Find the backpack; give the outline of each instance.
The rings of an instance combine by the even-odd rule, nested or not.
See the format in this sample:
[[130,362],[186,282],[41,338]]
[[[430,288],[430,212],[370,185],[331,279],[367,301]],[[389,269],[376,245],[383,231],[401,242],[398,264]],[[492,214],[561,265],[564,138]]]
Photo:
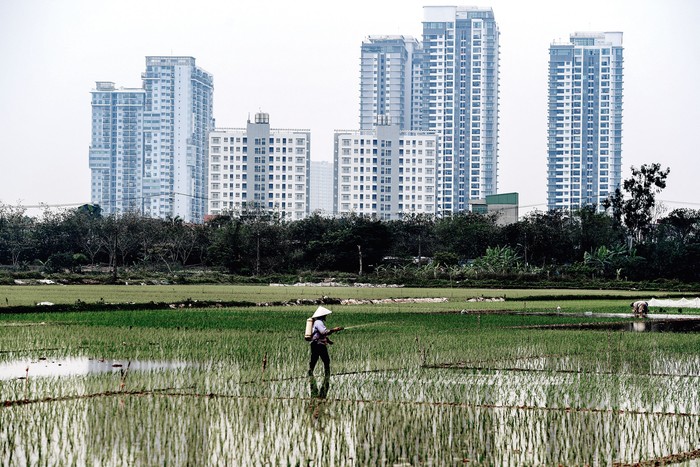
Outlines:
[[306,321],[306,325],[304,337],[306,341],[310,341],[312,340],[313,330],[313,318],[308,318]]

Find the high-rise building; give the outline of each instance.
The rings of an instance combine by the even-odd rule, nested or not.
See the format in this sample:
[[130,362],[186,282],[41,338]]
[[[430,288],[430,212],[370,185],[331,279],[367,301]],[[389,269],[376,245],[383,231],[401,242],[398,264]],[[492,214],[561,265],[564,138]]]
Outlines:
[[499,55],[499,32],[492,9],[488,8],[453,6],[425,6],[422,42],[406,36],[371,36],[362,44],[361,73],[361,130],[372,130],[376,117],[387,116],[403,130],[415,130],[437,135],[439,139],[437,154],[436,211],[440,214],[469,210],[469,199],[482,199],[497,192],[498,143]]
[[437,135],[436,161],[437,167],[434,207],[437,215],[470,210],[470,199],[482,199],[497,192],[498,143],[499,57],[499,32],[492,9],[488,8],[453,6],[425,6],[422,42],[406,36],[370,36],[362,43],[361,66],[361,103],[360,120],[362,132],[372,130],[378,117],[388,116],[401,130],[421,131],[426,135]]
[[208,214],[217,215],[226,212],[240,213],[245,210],[261,210],[272,213],[277,213],[283,218],[293,220],[303,219],[309,212],[310,130],[271,129],[268,113],[256,113],[254,122],[248,121],[245,129],[218,128],[209,133],[210,165]]
[[414,85],[419,86],[418,82],[414,82],[414,56],[420,48],[420,42],[410,36],[369,36],[363,43],[361,49],[360,106],[360,130],[371,130],[374,126],[377,115],[387,115],[403,130],[414,130],[413,114],[412,110],[413,102]]
[[322,215],[332,215],[334,211],[333,202],[333,182],[334,178],[333,167],[333,163],[326,161],[311,161],[310,166],[310,201],[309,199],[310,212]]
[[548,209],[574,209],[583,205],[599,205],[620,185],[621,175],[622,107],[623,83],[623,52],[621,31],[598,33],[573,33],[567,43],[553,43],[550,47],[549,78],[547,197]]
[[195,65],[195,59],[190,57],[151,56],[146,58],[146,71],[142,75],[144,88],[147,96],[144,117],[144,170],[143,181],[144,213],[156,217],[179,217],[188,222],[201,222],[206,211],[206,200],[208,180],[208,132],[214,128],[213,109],[213,76]]
[[441,213],[457,212],[469,209],[469,199],[479,199],[497,192],[499,76],[499,32],[492,9],[488,8],[453,6],[425,6],[424,12],[421,73],[422,129],[437,133],[440,137],[438,173],[437,202]]
[[336,131],[334,138],[334,210],[336,214],[359,214],[368,215],[384,220],[399,219],[409,213],[436,215],[437,150],[438,136],[424,132],[401,131],[398,123],[392,123],[388,116],[379,116],[373,130]]
[[113,82],[99,82],[92,94],[93,121],[90,154],[90,167],[92,171],[92,202],[100,205],[106,214],[134,211],[155,217],[179,217],[187,222],[201,222],[206,211],[208,156],[208,132],[214,127],[213,112],[213,79],[210,74],[195,66],[195,59],[191,57],[154,57],[146,57],[146,71],[142,75],[144,89],[116,89]]
[[142,195],[141,191],[143,170],[143,123],[145,99],[144,89],[116,89],[113,82],[96,82],[96,88],[92,92],[92,132],[89,153],[89,165],[92,173],[91,188],[91,202],[100,205],[104,213],[123,213],[129,211],[142,211]]

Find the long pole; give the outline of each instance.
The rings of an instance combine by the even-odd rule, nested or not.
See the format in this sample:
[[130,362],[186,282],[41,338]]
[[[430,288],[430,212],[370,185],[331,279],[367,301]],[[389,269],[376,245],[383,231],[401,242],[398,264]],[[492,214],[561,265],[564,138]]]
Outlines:
[[359,262],[359,276],[362,276],[363,272],[362,253],[361,249],[361,245],[357,245],[358,250]]

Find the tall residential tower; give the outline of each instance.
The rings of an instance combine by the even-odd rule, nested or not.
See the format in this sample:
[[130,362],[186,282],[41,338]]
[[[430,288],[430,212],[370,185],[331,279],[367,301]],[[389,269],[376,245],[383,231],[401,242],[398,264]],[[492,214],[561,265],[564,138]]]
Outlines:
[[95,204],[99,204],[103,212],[108,214],[142,210],[143,142],[143,120],[146,95],[143,89],[116,89],[113,82],[97,82],[96,87],[92,92],[92,126],[91,143],[89,151],[89,165],[92,173],[91,188],[91,201]]
[[107,214],[135,211],[154,217],[179,217],[187,222],[201,222],[207,209],[208,153],[208,132],[213,129],[213,77],[196,66],[193,57],[155,56],[146,58],[146,71],[142,74],[143,89],[116,89],[113,83],[98,82],[92,98],[93,115],[90,154],[90,167],[92,171],[92,202],[99,204]]
[[370,36],[363,42],[361,50],[360,103],[360,130],[370,130],[374,127],[377,116],[389,116],[392,122],[399,125],[400,130],[413,130],[415,124],[412,119],[412,108],[414,100],[414,94],[418,91],[420,83],[414,80],[414,71],[415,57],[420,48],[420,43],[414,38],[407,36]]
[[403,131],[421,131],[425,135],[438,135],[436,154],[437,171],[433,205],[437,215],[470,210],[470,200],[482,199],[497,192],[499,71],[499,32],[492,9],[488,8],[453,6],[425,6],[422,42],[406,36],[371,36],[362,44],[361,75],[361,131],[372,130],[375,122],[387,117]]
[[547,198],[548,209],[574,209],[583,205],[599,205],[620,185],[621,175],[622,104],[623,84],[623,52],[621,31],[598,33],[574,33],[566,43],[553,43],[550,47],[549,76]]
[[457,212],[469,210],[469,199],[479,199],[497,192],[499,79],[499,32],[492,9],[488,8],[447,6],[425,6],[424,10],[421,100],[423,116],[421,129],[437,133],[440,138],[437,197],[439,213]]

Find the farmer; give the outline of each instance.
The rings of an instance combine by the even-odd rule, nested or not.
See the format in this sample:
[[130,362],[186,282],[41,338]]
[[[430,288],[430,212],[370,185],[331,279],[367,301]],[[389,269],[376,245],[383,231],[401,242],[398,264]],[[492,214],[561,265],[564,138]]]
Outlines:
[[648,302],[639,300],[641,301],[636,301],[632,303],[631,304],[632,310],[635,316],[646,316],[648,312]]
[[312,316],[313,322],[311,344],[310,343],[311,353],[308,375],[313,376],[314,369],[319,358],[323,361],[325,373],[326,377],[330,375],[330,358],[328,352],[327,346],[333,342],[327,337],[332,333],[337,332],[343,329],[342,327],[336,327],[329,330],[325,325],[325,320],[332,312],[324,307],[320,306]]

